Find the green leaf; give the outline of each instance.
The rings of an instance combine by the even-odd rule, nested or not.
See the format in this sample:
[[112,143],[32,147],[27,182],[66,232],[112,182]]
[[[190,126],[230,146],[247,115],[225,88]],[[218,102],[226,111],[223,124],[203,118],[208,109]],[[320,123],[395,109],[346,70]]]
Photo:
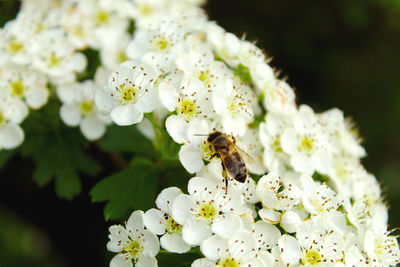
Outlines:
[[169,252],[164,250],[160,250],[160,252],[158,256],[157,255],[158,266],[163,267],[167,267],[171,266],[178,267],[190,267],[193,261],[200,258],[204,258],[203,257],[198,247],[197,247],[184,254],[178,254]]
[[137,156],[130,166],[123,170],[104,179],[93,187],[90,193],[93,202],[108,201],[104,210],[104,215],[106,220],[115,219],[125,219],[133,209],[140,209],[145,210],[154,206],[155,197],[157,189],[157,169],[154,167],[152,162],[145,158]]
[[107,129],[107,131],[105,135],[99,143],[100,147],[105,150],[109,152],[115,152],[119,153],[124,152],[130,152],[139,155],[151,156],[155,154],[153,146],[151,142],[143,135],[139,132],[135,126],[127,126],[123,127],[114,125]]
[[77,74],[77,80],[79,81],[83,81],[89,79],[93,79],[97,70],[101,63],[99,53],[97,50],[89,49],[85,49],[87,50],[81,51],[84,56],[86,57],[87,61],[87,65],[86,69],[82,72]]
[[318,172],[314,172],[314,175],[313,173],[312,177],[314,181],[318,181],[322,183],[324,183],[329,182],[329,178],[330,180],[329,176],[322,174]]
[[77,128],[71,128],[64,125],[58,117],[58,112],[59,104],[50,102],[43,110],[32,112],[31,116],[24,122],[23,127],[26,132],[26,140],[19,149],[22,156],[32,159],[35,164],[35,168],[33,172],[33,177],[40,187],[47,186],[54,178],[56,192],[58,196],[69,200],[81,192],[81,183],[79,174],[85,174],[91,176],[98,174],[101,169],[100,165],[85,152],[88,142],[82,136]]
[[251,75],[249,69],[249,68],[240,63],[235,70],[234,73],[235,76],[238,76],[243,83],[251,83],[252,81]]
[[0,153],[0,169],[4,167],[8,160],[15,154],[16,150],[15,149],[13,150],[1,150]]

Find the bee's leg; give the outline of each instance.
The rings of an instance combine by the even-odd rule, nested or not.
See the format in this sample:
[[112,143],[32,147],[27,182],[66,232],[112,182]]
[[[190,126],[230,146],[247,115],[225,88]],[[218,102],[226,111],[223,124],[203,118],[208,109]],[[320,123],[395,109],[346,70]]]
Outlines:
[[225,181],[225,194],[227,194],[228,188],[228,176],[227,176],[225,167],[222,162],[222,167],[223,169],[222,174]]
[[211,155],[210,158],[211,159],[213,159],[215,157],[219,157],[219,154],[217,153],[215,153]]

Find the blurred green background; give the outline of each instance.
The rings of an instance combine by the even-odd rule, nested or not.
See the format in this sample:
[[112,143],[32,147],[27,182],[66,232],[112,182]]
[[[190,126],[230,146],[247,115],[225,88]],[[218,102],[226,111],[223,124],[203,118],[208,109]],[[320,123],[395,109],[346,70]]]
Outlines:
[[[254,40],[275,59],[270,63],[289,77],[289,83],[296,88],[297,102],[309,104],[317,111],[323,111],[337,106],[357,122],[368,155],[363,161],[368,171],[373,172],[382,184],[385,199],[390,206],[390,223],[392,227],[400,225],[400,39],[400,0],[337,0],[333,1],[325,0],[294,1],[290,0],[210,0],[206,7],[209,17],[228,30],[240,36],[246,33],[247,39]],[[0,173],[0,266],[107,266],[110,255],[104,250],[107,239],[107,227],[102,214],[103,204],[91,204],[88,193],[95,181],[83,178],[83,194],[72,201],[59,200],[55,195],[53,187],[40,188],[30,179],[34,163],[15,156]],[[0,25],[16,16],[19,4],[16,0],[0,0]]]

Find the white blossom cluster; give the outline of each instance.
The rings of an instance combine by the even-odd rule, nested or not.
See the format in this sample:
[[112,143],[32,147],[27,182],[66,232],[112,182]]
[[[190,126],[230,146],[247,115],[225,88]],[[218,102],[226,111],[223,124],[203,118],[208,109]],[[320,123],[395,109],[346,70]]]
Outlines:
[[[204,257],[193,262],[192,266],[222,266],[227,267],[252,266],[393,266],[400,262],[400,254],[397,238],[387,227],[388,215],[377,179],[364,169],[360,160],[366,154],[351,122],[337,108],[317,114],[308,106],[296,104],[294,91],[269,65],[269,59],[254,43],[238,38],[207,19],[200,5],[203,0],[25,0],[16,19],[7,23],[0,31],[0,148],[10,149],[19,145],[24,140],[24,133],[19,125],[26,117],[30,109],[37,109],[45,105],[53,87],[61,103],[60,117],[68,126],[79,126],[84,136],[90,140],[101,138],[111,121],[120,126],[138,124],[145,134],[152,126],[144,116],[150,114],[180,147],[179,158],[184,168],[195,177],[189,180],[186,193],[177,187],[166,188],[158,195],[155,209],[133,212],[124,226],[118,225],[111,226],[107,249],[118,254],[110,262],[111,267],[134,266],[157,266],[156,256],[161,248],[172,253],[185,253],[198,246]],[[206,136],[215,131],[224,133],[254,160],[245,164],[249,173],[244,184],[230,178],[226,188],[221,158],[214,156]],[[93,79],[78,81],[77,74],[85,70],[88,62],[82,52],[89,48],[99,50],[101,63]],[[132,37],[128,30],[133,21],[136,28]]]
[[[69,126],[80,126],[81,131],[86,138],[90,140],[98,139],[104,134],[106,127],[111,121],[108,115],[104,115],[99,112],[93,102],[95,88],[103,87],[105,82],[111,71],[127,59],[126,47],[132,37],[128,30],[133,22],[138,27],[144,27],[161,19],[161,14],[178,14],[184,10],[189,12],[203,2],[202,0],[135,0],[120,0],[116,1],[106,0],[23,0],[17,18],[8,22],[0,31],[0,148],[8,149],[15,148],[24,141],[24,132],[19,125],[28,115],[30,109],[39,109],[47,103],[49,97],[54,91],[62,103],[60,114],[62,120]],[[77,74],[83,72],[87,66],[87,58],[81,53],[89,48],[99,51],[101,64],[97,71],[96,78],[81,82],[77,78]]]
[[[400,262],[400,253],[397,239],[387,227],[388,214],[379,185],[375,177],[364,169],[359,160],[366,155],[352,123],[337,108],[317,114],[307,105],[296,106],[294,90],[268,65],[268,57],[253,43],[238,38],[207,19],[202,13],[196,11],[189,15],[176,14],[165,16],[137,29],[126,50],[127,60],[113,70],[105,87],[95,93],[95,102],[98,109],[110,115],[117,125],[130,125],[142,122],[146,113],[151,113],[161,121],[174,141],[180,144],[179,159],[186,170],[194,175],[188,183],[187,194],[177,187],[166,188],[158,195],[155,208],[145,212],[135,211],[124,226],[116,225],[110,227],[108,249],[116,254],[109,266],[157,266],[156,256],[160,247],[168,252],[185,253],[198,245],[204,257],[193,262],[192,266],[226,266],[393,266]],[[215,130],[225,133],[254,159],[246,164],[249,174],[244,184],[229,178],[229,185],[226,189],[220,157],[212,158],[211,146],[206,137]]]

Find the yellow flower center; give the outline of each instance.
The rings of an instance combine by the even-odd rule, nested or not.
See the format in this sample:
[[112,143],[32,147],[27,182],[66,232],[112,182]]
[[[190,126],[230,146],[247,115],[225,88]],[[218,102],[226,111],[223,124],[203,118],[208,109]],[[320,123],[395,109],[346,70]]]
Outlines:
[[275,138],[272,144],[271,143],[271,148],[277,153],[281,153],[283,152],[279,138]]
[[80,108],[81,114],[85,116],[91,114],[93,111],[94,104],[93,106],[93,101],[84,101],[80,104]]
[[170,44],[167,39],[163,36],[158,38],[157,38],[153,40],[152,45],[154,50],[161,52],[168,52],[169,49],[171,45]]
[[23,44],[19,42],[15,39],[14,40],[10,42],[7,48],[7,50],[11,55],[15,55],[20,52],[22,52],[24,47],[23,48]]
[[226,267],[239,267],[239,264],[235,259],[231,258],[227,258],[218,262],[217,266]]
[[134,259],[132,260],[136,261],[140,253],[142,252],[143,248],[138,240],[134,239],[136,240],[132,240],[129,244],[128,247],[124,247],[122,251],[123,254],[128,254],[129,258]]
[[312,202],[311,200],[312,207],[313,205],[315,209],[318,214],[320,214],[325,212],[328,210],[325,208],[325,204],[329,202],[328,201],[326,202],[322,202],[318,200],[313,200]]
[[49,57],[47,61],[48,67],[52,68],[53,67],[57,67],[61,65],[61,58],[56,55],[56,53],[52,52]]
[[196,107],[195,102],[188,99],[180,99],[179,102],[177,109],[178,114],[182,115],[184,119],[188,121],[194,117],[196,116],[196,112],[197,108]]
[[205,70],[207,71],[200,71],[200,73],[198,77],[199,80],[203,82],[205,86],[209,85],[211,81],[211,74],[210,76],[209,70]]
[[45,29],[45,27],[44,23],[37,23],[36,26],[35,33],[37,34],[41,32]]
[[346,167],[341,164],[336,164],[335,168],[337,177],[341,179],[342,181],[346,181],[349,176],[349,172],[346,168]]
[[84,31],[82,26],[78,25],[76,27],[75,25],[72,29],[72,34],[78,37],[83,38],[85,36]]
[[301,141],[299,147],[298,145],[298,150],[301,151],[303,151],[307,153],[311,153],[314,147],[315,139],[311,138],[307,136],[303,136]]
[[180,224],[176,223],[176,222],[172,217],[168,217],[167,222],[167,232],[171,234],[174,233],[181,233],[182,229],[182,226]]
[[19,80],[15,80],[17,81],[14,81],[10,84],[11,94],[14,96],[18,97],[22,97],[24,95],[25,91],[25,85]]
[[211,157],[213,153],[211,150],[210,144],[208,142],[204,142],[200,147],[203,153],[203,158],[207,160],[211,160]]
[[213,202],[211,202],[203,204],[199,207],[197,216],[208,222],[212,221],[215,217],[217,214],[217,210],[214,205]]
[[121,89],[121,95],[120,102],[123,104],[130,103],[135,104],[137,100],[137,91],[135,87],[131,86],[129,86],[125,87],[125,84],[120,84],[119,88]]
[[311,250],[307,250],[305,255],[304,255],[302,260],[303,264],[316,265],[322,262],[323,259],[322,256],[318,250],[314,249],[309,249]]
[[147,16],[145,15],[149,15],[154,12],[153,11],[153,10],[151,6],[146,4],[144,4],[140,6],[139,11],[142,15]]
[[5,119],[2,113],[0,111],[0,126],[4,124],[5,124]]
[[117,61],[118,63],[122,63],[128,60],[128,58],[125,52],[121,50],[122,51],[118,51],[117,54]]
[[98,12],[97,13],[95,16],[95,22],[100,25],[103,25],[107,23],[109,19],[109,16],[107,12],[102,10]]

